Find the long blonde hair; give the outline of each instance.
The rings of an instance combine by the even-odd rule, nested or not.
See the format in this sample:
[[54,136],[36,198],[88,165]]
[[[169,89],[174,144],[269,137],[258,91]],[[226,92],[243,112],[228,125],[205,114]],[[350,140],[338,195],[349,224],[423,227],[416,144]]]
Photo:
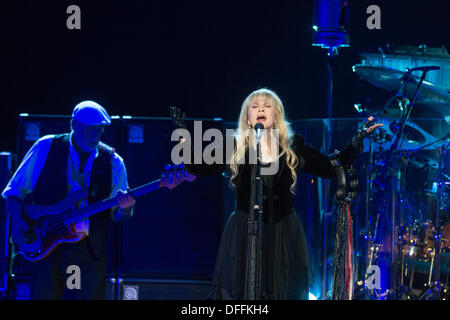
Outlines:
[[291,148],[293,137],[293,133],[290,122],[286,119],[283,105],[280,99],[274,91],[264,88],[253,92],[243,101],[236,130],[236,147],[232,156],[230,163],[231,174],[230,183],[234,187],[233,180],[238,174],[238,165],[243,159],[247,150],[249,149],[249,135],[244,133],[249,130],[248,119],[248,110],[251,105],[252,99],[261,97],[271,99],[275,110],[275,122],[279,135],[279,145],[281,148],[280,158],[283,154],[286,154],[286,164],[290,170],[293,181],[292,185],[290,186],[290,190],[293,194],[297,179],[296,169],[295,169],[298,164],[298,158]]

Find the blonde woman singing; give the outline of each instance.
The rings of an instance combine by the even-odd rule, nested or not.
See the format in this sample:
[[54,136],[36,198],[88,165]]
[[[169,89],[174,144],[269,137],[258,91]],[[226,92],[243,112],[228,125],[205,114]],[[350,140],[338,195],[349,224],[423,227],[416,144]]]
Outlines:
[[[254,166],[251,155],[255,148],[254,127],[257,122],[263,123],[264,127],[261,143],[262,165],[270,174],[263,174],[263,210],[261,283],[263,299],[308,299],[310,264],[305,234],[299,217],[294,211],[293,200],[299,170],[324,178],[332,179],[336,176],[335,171],[327,157],[306,143],[302,136],[293,133],[290,123],[286,119],[282,102],[274,91],[267,89],[259,89],[252,93],[243,101],[236,131],[234,148],[227,159],[225,150],[222,163],[206,164],[184,163],[188,172],[199,176],[227,171],[231,174],[230,183],[234,190],[236,199],[235,209],[228,219],[223,232],[217,258],[210,298],[215,299],[244,299],[246,275],[247,243],[247,231],[250,203],[252,170]],[[367,126],[374,118],[369,118],[365,125],[339,155],[340,161],[345,168],[349,166],[354,158],[362,149],[362,139],[381,125]],[[179,126],[183,125],[179,117],[181,110],[172,107],[172,117]],[[223,142],[220,148],[227,143]]]

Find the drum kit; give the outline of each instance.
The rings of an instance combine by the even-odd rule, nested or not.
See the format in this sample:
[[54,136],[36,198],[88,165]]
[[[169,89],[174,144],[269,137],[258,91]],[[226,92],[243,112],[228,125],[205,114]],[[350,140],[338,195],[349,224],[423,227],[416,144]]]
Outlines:
[[[358,240],[360,253],[357,267],[360,272],[355,293],[362,299],[403,300],[423,300],[427,299],[442,300],[449,299],[450,251],[450,152],[446,152],[450,145],[450,87],[439,87],[425,79],[428,73],[436,72],[441,67],[433,66],[420,66],[403,71],[387,67],[386,60],[378,65],[360,64],[353,66],[353,71],[363,80],[392,94],[385,105],[365,110],[370,114],[375,115],[385,125],[372,134],[363,148],[368,157],[365,205],[365,214]],[[380,272],[378,286],[368,286],[367,281],[371,274],[366,270],[372,270],[375,265]],[[450,55],[440,59],[450,69]]]

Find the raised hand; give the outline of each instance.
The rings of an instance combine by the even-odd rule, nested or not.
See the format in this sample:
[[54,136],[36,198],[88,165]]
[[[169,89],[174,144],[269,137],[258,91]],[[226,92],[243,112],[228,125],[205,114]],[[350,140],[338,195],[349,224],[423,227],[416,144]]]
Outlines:
[[370,116],[367,120],[364,126],[366,132],[366,136],[370,135],[372,133],[379,127],[383,126],[383,124],[376,124],[369,127],[368,127],[372,122],[373,124],[374,117],[372,116]]
[[382,126],[383,126],[383,124],[379,124],[371,125],[374,121],[374,117],[370,116],[366,121],[362,127],[358,129],[358,130],[352,141],[352,144],[354,148],[360,152],[364,151],[363,150],[363,139],[368,136],[372,134],[376,129]]

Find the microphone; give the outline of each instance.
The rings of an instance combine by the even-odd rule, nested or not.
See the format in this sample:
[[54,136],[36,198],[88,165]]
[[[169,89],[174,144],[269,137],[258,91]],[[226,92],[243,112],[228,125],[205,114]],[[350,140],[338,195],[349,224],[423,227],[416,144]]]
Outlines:
[[261,130],[264,129],[264,125],[260,122],[256,122],[258,123],[254,126],[254,128],[256,131],[256,139],[259,141],[261,137]]

